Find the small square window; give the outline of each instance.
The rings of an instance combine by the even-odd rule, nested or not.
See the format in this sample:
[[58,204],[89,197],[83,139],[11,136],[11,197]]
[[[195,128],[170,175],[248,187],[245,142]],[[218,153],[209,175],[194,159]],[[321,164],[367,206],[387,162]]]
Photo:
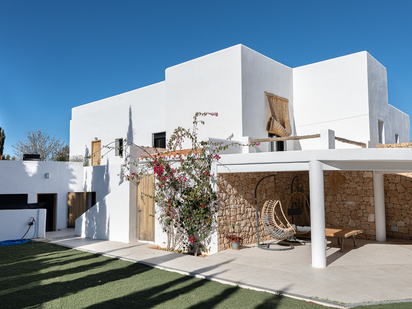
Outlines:
[[158,148],[166,148],[166,133],[164,132],[160,132],[162,133],[154,133],[153,136],[153,147]]
[[119,156],[122,157],[123,155],[123,140],[122,138],[119,138],[115,139],[115,156]]

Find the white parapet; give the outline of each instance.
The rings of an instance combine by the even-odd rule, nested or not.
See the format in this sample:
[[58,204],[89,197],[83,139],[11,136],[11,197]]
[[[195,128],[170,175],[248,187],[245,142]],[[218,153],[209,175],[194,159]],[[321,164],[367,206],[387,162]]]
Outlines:
[[335,149],[335,131],[327,129],[325,130],[321,130],[320,135],[320,148],[323,149]]

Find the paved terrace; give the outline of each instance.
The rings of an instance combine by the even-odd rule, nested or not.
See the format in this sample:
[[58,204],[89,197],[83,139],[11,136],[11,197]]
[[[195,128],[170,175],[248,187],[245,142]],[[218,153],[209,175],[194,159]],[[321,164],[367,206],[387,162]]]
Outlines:
[[75,229],[67,229],[60,232],[47,233],[46,238],[51,243],[107,256],[145,264],[154,267],[248,288],[263,290],[309,300],[319,301],[323,304],[341,308],[349,307],[363,303],[374,303],[390,301],[408,300],[412,302],[412,241],[390,240],[383,242],[357,240],[358,247],[354,249],[352,239],[346,239],[343,254],[335,239],[328,243],[327,254],[327,267],[319,269],[311,267],[311,251],[310,244],[296,246],[294,250],[274,252],[260,249],[255,246],[249,246],[238,251],[228,250],[222,251],[205,258],[197,257],[151,249],[149,247],[154,245],[139,242],[128,244],[117,242],[82,238],[73,236]]

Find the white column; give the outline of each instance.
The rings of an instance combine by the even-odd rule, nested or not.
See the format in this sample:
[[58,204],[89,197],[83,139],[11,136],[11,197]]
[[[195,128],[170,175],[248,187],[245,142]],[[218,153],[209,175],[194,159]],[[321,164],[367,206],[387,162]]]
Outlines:
[[311,211],[310,209],[311,223],[311,243],[312,263],[312,267],[321,268],[326,267],[326,257],[325,234],[325,219],[324,196],[324,182],[323,171],[321,162],[315,160],[309,162],[309,171],[310,193],[310,203]]
[[378,174],[374,172],[373,174],[374,194],[375,221],[376,237],[376,241],[386,241],[386,228],[385,209],[384,186],[384,174]]

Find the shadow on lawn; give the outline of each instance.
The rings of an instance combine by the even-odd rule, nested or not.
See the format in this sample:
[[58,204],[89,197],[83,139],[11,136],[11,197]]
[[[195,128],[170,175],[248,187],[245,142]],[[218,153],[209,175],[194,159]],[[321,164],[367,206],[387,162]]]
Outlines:
[[[24,245],[16,246],[0,250],[0,295],[2,308],[22,308],[44,306],[71,307],[106,308],[128,308],[132,307],[149,308],[161,305],[174,308],[211,308],[229,300],[229,306],[234,300],[235,307],[245,307],[244,303],[239,303],[236,294],[242,291],[238,286],[219,286],[214,282],[157,270],[142,264],[132,263],[52,245],[39,243],[29,243]],[[256,308],[276,308],[283,297],[271,295],[258,305],[252,304]]]
[[[69,249],[59,250],[62,247],[57,247],[54,254],[49,254],[48,257],[39,259],[31,259],[27,261],[17,262],[0,273],[2,278],[7,278],[7,286],[10,288],[21,284],[23,280],[33,285],[37,282],[41,282],[52,279],[68,275],[74,276],[72,275],[100,267],[105,266],[114,261],[112,260],[101,259],[101,256],[97,255],[85,254],[83,252],[75,253]],[[2,290],[3,294],[8,294],[7,287]],[[18,275],[14,270],[21,271]],[[51,268],[54,268],[55,270],[46,271]],[[70,251],[71,255],[65,255]],[[63,256],[59,256],[59,252]]]
[[[40,305],[50,301],[74,294],[86,289],[102,285],[106,283],[124,279],[152,270],[150,267],[140,264],[130,264],[126,262],[87,253],[83,253],[84,257],[79,258],[76,250],[42,244],[37,244],[33,246],[37,248],[31,253],[32,257],[46,253],[44,252],[39,253],[39,246],[47,246],[43,248],[49,252],[54,250],[55,254],[48,254],[46,258],[41,257],[42,263],[36,263],[35,259],[30,258],[17,263],[16,265],[5,267],[3,263],[10,264],[7,258],[11,259],[11,255],[6,257],[3,252],[8,251],[18,253],[22,246],[27,246],[23,249],[34,245],[29,243],[11,248],[3,247],[0,253],[0,289],[1,307],[6,308],[23,308]],[[102,271],[101,268],[115,262],[122,262],[122,267],[114,268]],[[54,259],[59,259],[59,255],[65,255],[65,261],[55,263]],[[30,251],[25,250],[26,256],[30,255]],[[56,267],[57,270],[48,271],[48,269]],[[84,272],[92,272],[88,275],[83,275]],[[72,254],[73,258],[68,258]]]
[[[242,289],[237,286],[229,286],[218,294],[204,300],[195,300],[193,294],[200,295],[207,293],[197,290],[206,286],[214,283],[210,281],[184,276],[184,277],[137,292],[124,296],[98,303],[88,307],[88,309],[107,308],[130,308],[135,305],[138,308],[150,308],[160,306],[166,308],[213,308],[231,297],[235,300],[234,294]],[[268,298],[264,302],[253,307],[261,309],[268,308],[276,308],[282,296],[273,295]],[[247,308],[235,301],[235,308]]]

